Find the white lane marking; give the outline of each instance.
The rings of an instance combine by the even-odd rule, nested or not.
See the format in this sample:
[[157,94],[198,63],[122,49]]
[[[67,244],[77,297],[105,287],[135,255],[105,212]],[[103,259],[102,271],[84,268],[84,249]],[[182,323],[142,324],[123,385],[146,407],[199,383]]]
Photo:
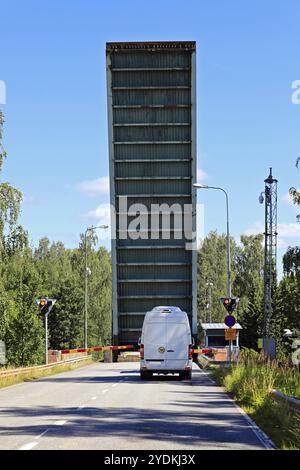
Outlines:
[[114,387],[115,387],[119,384],[116,383],[111,386]]
[[45,431],[35,438],[35,439],[39,439],[49,431],[49,429],[46,429]]
[[235,407],[246,420],[247,421],[250,428],[265,448],[266,449],[276,449],[276,445],[273,442],[267,435],[252,419],[233,399],[231,399],[224,388],[224,387],[219,386],[213,379],[211,379],[207,373],[200,369],[202,374],[204,374],[207,379],[216,386],[218,386],[223,389],[224,392],[227,396],[229,401],[231,401]]
[[92,398],[91,396],[91,400],[96,400],[97,398],[97,396],[93,396]]
[[267,435],[252,419],[248,414],[233,401],[233,404],[244,417],[248,423],[253,432],[263,445],[265,449],[272,450],[276,449],[276,445],[273,442]]
[[66,422],[66,420],[59,420],[54,423],[56,426],[61,426],[65,424]]
[[106,393],[108,390],[109,389],[106,389],[102,391],[102,394]]
[[37,444],[38,446],[38,442],[32,442],[27,444],[26,444],[20,447],[18,450],[29,450],[33,449]]

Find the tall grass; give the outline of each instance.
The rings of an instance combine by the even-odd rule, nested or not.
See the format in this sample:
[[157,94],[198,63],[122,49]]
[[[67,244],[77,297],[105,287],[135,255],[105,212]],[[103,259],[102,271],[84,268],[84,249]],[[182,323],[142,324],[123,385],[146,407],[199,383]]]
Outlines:
[[300,375],[297,368],[292,368],[287,365],[272,361],[267,360],[264,356],[252,350],[244,350],[241,352],[238,363],[228,368],[221,368],[212,372],[218,382],[225,386],[226,390],[231,393],[234,397],[245,410],[265,431],[281,449],[300,449],[300,416],[290,410],[283,404],[274,402],[271,398],[270,392],[275,389],[295,398],[300,398]]

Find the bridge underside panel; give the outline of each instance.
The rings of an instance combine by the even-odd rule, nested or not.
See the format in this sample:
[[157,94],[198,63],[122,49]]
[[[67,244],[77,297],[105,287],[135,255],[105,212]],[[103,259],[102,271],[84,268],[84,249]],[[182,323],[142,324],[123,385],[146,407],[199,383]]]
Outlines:
[[[171,305],[178,306],[188,313],[192,326],[196,315],[194,298],[195,286],[195,256],[187,245],[193,237],[192,232],[195,228],[195,207],[196,199],[192,184],[196,179],[196,166],[194,64],[195,42],[182,43],[107,43],[108,106],[110,145],[110,176],[111,202],[116,209],[116,239],[112,246],[113,272],[113,304],[114,336],[120,344],[137,343],[140,334],[145,313],[157,305]],[[166,208],[157,207],[163,204],[171,208],[170,218],[166,217]],[[140,226],[135,222],[138,216],[142,222]],[[139,210],[134,206],[139,204]]]

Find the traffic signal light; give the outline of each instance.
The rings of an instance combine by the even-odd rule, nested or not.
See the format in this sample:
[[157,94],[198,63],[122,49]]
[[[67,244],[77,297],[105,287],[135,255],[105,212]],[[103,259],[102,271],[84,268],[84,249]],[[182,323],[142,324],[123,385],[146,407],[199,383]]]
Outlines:
[[233,310],[237,307],[238,301],[239,299],[235,297],[233,298],[223,297],[220,299],[223,305],[227,311],[229,313],[233,312]]
[[52,299],[42,298],[37,300],[38,308],[39,306],[40,313],[44,315],[50,313],[51,310],[53,305],[54,304]]

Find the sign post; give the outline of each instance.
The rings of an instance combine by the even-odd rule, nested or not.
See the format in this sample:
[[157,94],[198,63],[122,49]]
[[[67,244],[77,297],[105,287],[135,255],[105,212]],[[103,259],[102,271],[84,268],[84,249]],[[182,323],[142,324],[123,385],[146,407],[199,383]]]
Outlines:
[[[236,321],[235,317],[232,314],[233,310],[237,307],[239,300],[237,297],[221,297],[220,300],[223,305],[229,314],[226,316],[224,321],[226,326],[230,329],[235,325]],[[231,364],[232,350],[232,339],[229,339],[229,361]],[[225,332],[225,340],[226,338],[226,330]]]
[[[229,342],[229,361],[231,364],[232,358],[232,340],[236,338],[231,337],[233,336],[232,330],[233,331],[235,332],[232,327],[235,325],[236,321],[235,317],[234,316],[229,314],[229,315],[226,316],[224,321],[226,326],[228,327],[228,329],[227,331],[230,330],[228,334],[228,335],[232,336],[228,338]],[[225,331],[225,338],[226,340],[226,329]]]
[[56,302],[56,299],[49,299],[48,297],[44,297],[36,300],[37,304],[40,310],[40,313],[45,315],[45,363],[47,366],[48,362],[48,316],[50,313],[53,307]]
[[226,328],[225,331],[225,340],[227,341],[231,341],[236,340],[236,329],[230,328]]

